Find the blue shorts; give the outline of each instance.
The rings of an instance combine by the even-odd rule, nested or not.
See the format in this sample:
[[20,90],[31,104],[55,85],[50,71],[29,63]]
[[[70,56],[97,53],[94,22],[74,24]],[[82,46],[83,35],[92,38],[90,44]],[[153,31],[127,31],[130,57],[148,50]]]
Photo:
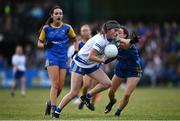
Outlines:
[[99,69],[101,65],[101,64],[98,65],[94,67],[90,68],[84,68],[80,67],[73,61],[72,60],[71,67],[71,71],[75,72],[82,75],[88,74],[93,72]]
[[25,75],[25,71],[18,71],[20,70],[16,71],[14,74],[14,78],[17,80],[20,79]]
[[129,65],[124,61],[118,61],[117,66],[116,64],[115,72],[114,72],[116,76],[120,77],[121,78],[135,77],[139,77],[139,79],[142,75],[142,69],[140,68],[142,68],[141,64],[137,64]]
[[50,60],[47,59],[45,65],[45,67],[52,66],[56,65],[63,69],[66,69],[67,67],[67,62],[65,61],[58,61],[52,60],[48,59]]

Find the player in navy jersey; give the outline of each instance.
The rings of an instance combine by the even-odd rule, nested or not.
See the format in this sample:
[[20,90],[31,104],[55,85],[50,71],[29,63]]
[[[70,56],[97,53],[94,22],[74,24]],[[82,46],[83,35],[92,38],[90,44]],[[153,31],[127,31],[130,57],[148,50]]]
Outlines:
[[[140,79],[142,73],[141,66],[141,60],[136,47],[135,44],[131,44],[130,46],[125,46],[122,42],[120,47],[119,50],[117,58],[118,61],[116,66],[115,69],[115,73],[112,79],[112,85],[110,88],[108,95],[110,100],[104,111],[104,113],[107,113],[111,111],[112,106],[116,103],[115,94],[116,91],[120,85],[120,84],[126,80],[127,80],[126,88],[120,101],[119,107],[117,109],[115,113],[115,116],[120,116],[121,112],[125,107],[128,103],[130,96],[135,89]],[[119,30],[119,36],[122,38],[127,38],[129,34],[126,28],[125,27],[121,27]],[[137,39],[137,36],[133,34],[133,38]]]
[[42,27],[40,35],[38,42],[38,47],[40,48],[44,48],[45,50],[46,65],[49,77],[51,81],[50,100],[51,101],[48,101],[46,106],[45,115],[50,115],[51,108],[52,110],[52,114],[56,108],[56,101],[64,85],[64,81],[66,76],[66,66],[68,58],[67,55],[68,45],[70,40],[74,40],[75,50],[77,53],[78,49],[78,40],[76,39],[76,35],[72,27],[69,25],[62,22],[63,17],[63,13],[62,9],[58,6],[56,6],[51,9],[49,14],[50,16],[45,25]]

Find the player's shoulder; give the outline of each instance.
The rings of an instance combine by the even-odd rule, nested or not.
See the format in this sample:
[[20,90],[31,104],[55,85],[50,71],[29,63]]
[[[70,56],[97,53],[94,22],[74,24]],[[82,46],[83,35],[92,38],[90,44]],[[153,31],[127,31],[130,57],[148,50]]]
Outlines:
[[50,26],[48,25],[44,25],[43,28],[44,29],[48,28]]
[[97,40],[101,39],[101,38],[100,34],[98,34],[94,35],[91,39],[93,39]]
[[106,42],[106,39],[104,38],[102,34],[98,33],[100,34],[96,34],[94,37],[94,38],[96,41],[97,42],[103,44],[107,43]]
[[50,25],[44,25],[42,29],[42,30],[47,31],[48,29],[49,27],[50,29]]
[[71,28],[73,27],[69,24],[65,23],[64,22],[62,26],[69,28]]
[[12,57],[17,57],[17,54],[13,54]]
[[17,60],[18,58],[19,57],[15,54],[13,54],[12,57],[13,60]]

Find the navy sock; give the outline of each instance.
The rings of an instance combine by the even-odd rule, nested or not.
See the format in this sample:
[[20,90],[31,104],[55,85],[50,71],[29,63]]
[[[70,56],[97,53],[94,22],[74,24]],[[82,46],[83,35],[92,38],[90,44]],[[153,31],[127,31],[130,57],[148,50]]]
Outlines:
[[61,111],[61,109],[57,107],[56,110],[56,112],[60,113]]
[[114,102],[115,100],[115,98],[111,99],[110,98],[110,102]]
[[92,94],[91,96],[88,92],[86,95],[86,96],[89,100],[92,96]]
[[122,112],[121,111],[121,109],[119,108],[115,111],[118,113]]

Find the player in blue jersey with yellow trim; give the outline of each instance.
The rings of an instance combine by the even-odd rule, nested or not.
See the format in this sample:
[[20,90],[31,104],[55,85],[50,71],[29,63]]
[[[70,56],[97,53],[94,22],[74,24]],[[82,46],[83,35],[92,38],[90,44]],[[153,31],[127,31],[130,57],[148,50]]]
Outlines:
[[[117,109],[115,113],[115,116],[120,116],[121,112],[125,107],[128,103],[130,96],[135,89],[140,79],[142,73],[141,66],[141,60],[136,47],[134,43],[130,44],[129,46],[124,44],[125,43],[120,43],[120,46],[117,58],[118,61],[115,69],[115,73],[112,79],[112,85],[110,88],[108,95],[110,100],[108,104],[105,109],[104,113],[107,113],[111,111],[112,106],[116,103],[115,94],[115,93],[119,86],[123,81],[127,80],[127,84],[118,108]],[[127,38],[129,34],[126,28],[125,27],[121,27],[119,30],[119,34],[120,38]],[[134,39],[138,39],[137,37],[133,32],[133,37],[130,37]]]
[[68,44],[70,39],[74,40],[75,50],[77,53],[78,49],[78,40],[76,39],[76,35],[72,27],[69,25],[62,22],[63,15],[63,11],[62,10],[59,6],[56,6],[51,9],[49,14],[50,16],[45,25],[42,27],[40,35],[38,42],[38,47],[40,48],[44,48],[45,50],[46,65],[50,80],[51,80],[52,84],[51,85],[50,96],[50,100],[51,101],[47,102],[45,113],[45,115],[50,115],[50,112],[52,108],[53,113],[56,107],[56,101],[64,85],[64,81],[66,76],[66,66],[68,58],[67,56]]

